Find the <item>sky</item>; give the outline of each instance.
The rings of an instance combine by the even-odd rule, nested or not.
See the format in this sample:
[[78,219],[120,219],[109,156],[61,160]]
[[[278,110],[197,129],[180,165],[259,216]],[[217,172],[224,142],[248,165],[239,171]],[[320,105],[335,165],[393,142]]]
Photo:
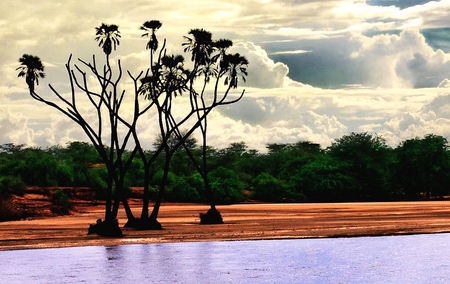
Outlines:
[[[47,75],[36,89],[39,94],[50,100],[55,98],[48,86],[49,83],[63,93],[69,90],[68,77],[64,66],[70,55],[89,61],[95,54],[99,59],[104,54],[95,41],[95,28],[102,23],[118,25],[122,36],[118,48],[111,56],[115,62],[120,59],[124,68],[134,74],[144,69],[148,61],[148,54],[145,50],[146,40],[138,28],[147,20],[160,20],[163,25],[158,32],[158,39],[167,39],[167,49],[169,53],[183,54],[183,37],[193,28],[204,28],[212,33],[214,39],[227,38],[234,42],[231,52],[238,52],[249,60],[247,81],[240,84],[234,95],[245,89],[244,98],[238,103],[216,109],[211,115],[209,126],[208,145],[225,149],[230,143],[244,141],[250,149],[265,151],[267,143],[292,143],[303,141],[318,143],[324,148],[337,139],[352,132],[366,132],[382,136],[388,145],[395,147],[405,140],[432,134],[450,137],[450,0],[435,1],[417,0],[328,1],[324,0],[207,0],[176,1],[168,0],[143,1],[107,0],[43,0],[36,2],[21,0],[0,1],[0,39],[2,48],[0,54],[0,144],[11,143],[43,148],[73,141],[88,141],[86,136],[77,125],[55,110],[30,98],[23,78],[17,78],[18,59],[25,53],[39,56],[44,63]],[[155,119],[150,118],[138,128],[145,147],[150,148],[157,135]]]

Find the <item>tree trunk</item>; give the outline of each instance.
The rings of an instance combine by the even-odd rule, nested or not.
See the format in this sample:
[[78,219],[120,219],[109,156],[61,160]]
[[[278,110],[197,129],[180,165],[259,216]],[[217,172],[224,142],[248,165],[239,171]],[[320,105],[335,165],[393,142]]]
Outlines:
[[141,214],[141,220],[147,219],[148,218],[149,210],[148,211],[149,204],[149,191],[150,175],[149,164],[148,166],[145,162],[144,167],[144,189],[143,202]]

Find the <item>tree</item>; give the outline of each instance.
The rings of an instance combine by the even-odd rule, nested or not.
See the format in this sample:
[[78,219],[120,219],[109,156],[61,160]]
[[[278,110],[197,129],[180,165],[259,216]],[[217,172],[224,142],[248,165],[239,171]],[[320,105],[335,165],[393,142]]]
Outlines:
[[[146,109],[139,111],[137,84],[140,75],[136,78],[129,74],[135,84],[134,101],[134,116],[130,122],[125,121],[121,116],[121,108],[125,92],[119,92],[118,85],[122,77],[122,66],[118,60],[118,75],[114,79],[109,61],[109,56],[112,50],[119,43],[118,38],[120,37],[118,26],[102,24],[96,31],[96,38],[106,55],[106,64],[101,73],[97,67],[94,55],[92,64],[79,59],[81,67],[75,64],[72,66],[71,61],[72,55],[70,55],[66,67],[71,88],[70,100],[66,98],[50,85],[48,85],[58,100],[54,101],[45,99],[35,92],[34,88],[29,88],[31,97],[56,109],[79,125],[84,131],[99,154],[108,169],[105,221],[98,221],[96,226],[91,227],[90,233],[94,231],[102,235],[121,236],[122,234],[116,219],[119,201],[123,202],[128,218],[134,218],[125,198],[123,190],[123,183],[126,171],[131,163],[133,155],[126,161],[122,160],[125,149],[134,131],[137,119]],[[78,107],[78,102],[82,100],[91,104],[97,119],[96,124],[88,120]],[[90,86],[87,79],[87,73],[82,67],[88,70],[97,80],[97,90]],[[105,122],[109,122],[109,130],[107,134],[109,138],[109,146],[105,145],[104,126]],[[119,138],[118,129],[121,125],[129,128],[123,136]],[[115,183],[115,203],[112,207],[112,199],[113,183]],[[75,90],[81,91],[84,96],[79,96]],[[107,119],[104,118],[107,113]]]
[[[223,104],[231,88],[237,88],[238,78],[240,75],[245,82],[246,70],[248,63],[247,59],[237,54],[231,55],[226,53],[226,49],[232,45],[232,41],[223,39],[213,42],[211,33],[201,29],[192,29],[189,33],[194,37],[184,37],[188,41],[184,43],[185,50],[192,53],[191,59],[194,63],[193,76],[190,81],[190,87],[193,91],[193,83],[195,78],[203,77],[203,85],[200,93],[195,92],[191,92],[191,101],[195,106],[197,110],[197,119],[202,136],[202,163],[200,164],[189,154],[194,164],[201,175],[203,177],[210,207],[206,214],[200,214],[201,224],[219,224],[223,223],[221,214],[216,208],[214,198],[213,190],[208,181],[207,156],[207,129],[208,127],[207,114],[210,110],[207,106],[206,87],[212,77],[216,77],[212,99],[209,97],[213,107]],[[228,85],[221,100],[218,97],[218,87],[220,80],[224,77],[224,85]],[[241,99],[239,98],[233,102],[227,102],[227,104],[236,102]],[[217,54],[213,55],[215,51]]]
[[392,162],[392,149],[386,145],[385,140],[381,137],[377,135],[373,135],[366,132],[360,133],[352,133],[345,135],[333,142],[331,146],[327,148],[326,153],[342,162],[350,164],[350,169],[358,183],[358,192],[360,198],[385,199],[388,192],[390,176],[390,169]]
[[[124,206],[130,225],[139,229],[160,228],[157,218],[169,172],[172,157],[178,148],[185,147],[188,139],[206,120],[206,116],[217,106],[235,103],[242,98],[244,91],[235,99],[227,99],[231,89],[236,87],[237,81],[226,80],[227,87],[223,94],[219,97],[218,82],[225,76],[225,72],[218,76],[212,95],[212,101],[205,102],[203,96],[199,104],[199,93],[195,88],[194,82],[201,65],[205,64],[210,58],[213,48],[211,42],[211,34],[203,30],[194,31],[197,43],[192,46],[196,61],[193,72],[184,68],[184,57],[180,55],[168,55],[166,48],[166,40],[160,48],[155,33],[162,25],[157,21],[150,21],[141,26],[150,32],[150,42],[146,47],[151,50],[150,57],[159,50],[159,54],[154,61],[150,59],[150,68],[135,75],[127,72],[133,83],[132,96],[126,96],[127,92],[119,87],[123,72],[120,60],[117,60],[117,69],[111,68],[110,55],[119,43],[120,33],[117,25],[104,24],[96,28],[96,39],[106,56],[106,62],[100,69],[97,65],[95,55],[90,63],[78,58],[79,64],[72,64],[72,55],[70,55],[66,66],[71,91],[68,97],[60,93],[50,84],[49,86],[56,100],[47,100],[34,90],[34,79],[27,81],[31,97],[56,109],[81,127],[100,156],[107,170],[107,185],[105,215],[104,220],[99,219],[96,224],[88,230],[102,235],[117,236],[123,235],[116,220],[120,201]],[[127,173],[137,153],[142,158],[145,173],[143,207],[140,220],[135,219],[128,205],[124,185]],[[138,119],[151,109],[156,112],[162,143],[155,151],[150,152],[143,150],[137,131]],[[148,216],[148,205],[149,199],[148,188],[151,165],[162,152],[165,159],[161,184],[152,213]],[[191,108],[181,115],[174,115],[175,97],[188,93]],[[80,111],[79,104],[81,100],[91,105],[89,115],[94,113],[96,120],[88,119],[85,112]],[[126,99],[132,106],[132,118],[125,119],[123,104]],[[178,140],[175,145],[169,145],[169,139],[175,136]],[[148,102],[141,106],[139,96],[145,97]],[[128,154],[126,147],[133,144],[134,148]],[[180,130],[185,124],[189,124],[185,133]],[[89,78],[93,76],[95,83]],[[31,65],[26,68],[32,69]]]
[[353,172],[352,164],[344,160],[328,155],[319,155],[313,160],[304,165],[296,171],[293,168],[288,183],[291,188],[298,194],[304,195],[310,202],[329,202],[352,201],[357,200],[360,194],[360,190],[357,178]]
[[34,92],[35,83],[39,86],[39,78],[45,78],[44,66],[41,61],[39,57],[27,54],[25,54],[18,60],[22,65],[15,69],[20,71],[17,77],[25,77],[26,82],[30,90],[30,92]]
[[147,42],[146,49],[150,49],[150,65],[152,65],[153,57],[153,53],[158,49],[159,45],[158,39],[157,39],[156,35],[156,31],[160,28],[162,27],[162,23],[160,21],[156,20],[150,20],[152,21],[147,21],[139,28],[144,31],[146,32],[141,36],[144,37],[149,37],[149,41]]
[[204,29],[192,29],[188,32],[193,37],[183,36],[187,41],[181,45],[185,46],[184,52],[191,52],[191,61],[195,62],[194,70],[198,70],[198,67],[202,65],[207,65],[207,62],[210,58],[210,56],[214,49],[212,38],[212,34]]
[[237,88],[239,79],[241,77],[244,82],[246,81],[245,77],[248,75],[247,68],[248,64],[248,60],[244,57],[237,53],[235,54],[226,54],[223,59],[220,63],[221,68],[221,72],[223,72],[226,77],[225,80],[225,85],[229,85],[233,88]]
[[429,134],[422,138],[416,138],[407,140],[401,143],[395,150],[397,160],[394,181],[396,185],[407,198],[416,198],[423,194],[429,199],[431,195],[442,196],[448,193],[450,189],[448,185],[450,168],[449,146],[445,137]]
[[121,36],[117,25],[113,24],[110,24],[112,25],[102,23],[100,27],[96,27],[96,36],[95,41],[99,41],[99,45],[103,50],[105,54],[106,54],[108,58],[112,51],[112,49],[116,50],[116,46],[120,44],[119,39]]
[[[197,128],[205,129],[206,116],[217,106],[229,104],[239,101],[244,92],[235,100],[226,100],[231,87],[227,88],[223,95],[219,98],[218,82],[222,77],[217,77],[212,100],[206,102],[204,97],[205,86],[209,80],[205,80],[201,92],[197,91],[194,83],[200,74],[210,74],[204,66],[210,64],[211,55],[214,50],[212,44],[212,38],[211,33],[203,30],[191,30],[190,34],[194,35],[194,39],[187,38],[189,44],[182,44],[186,46],[185,51],[190,51],[194,54],[190,57],[195,61],[193,71],[184,68],[184,57],[180,55],[166,55],[165,41],[159,51],[159,55],[149,68],[152,72],[141,80],[140,92],[146,98],[151,100],[157,111],[160,136],[162,142],[158,148],[145,162],[146,174],[149,174],[149,168],[159,153],[164,153],[164,173],[152,213],[148,216],[147,206],[148,202],[148,187],[144,186],[144,199],[141,220],[144,228],[160,228],[156,219],[158,214],[172,158],[179,147],[183,146],[207,184],[207,172],[201,169],[186,143],[188,139]],[[182,115],[178,115],[182,119],[176,119],[173,110],[175,98],[185,93],[189,94],[191,109]],[[174,145],[169,143],[174,134],[179,141]],[[187,131],[181,131],[181,127],[193,120],[195,122],[186,127]],[[141,157],[145,157],[143,151],[139,150]]]
[[[237,176],[235,172],[229,169],[223,167],[219,167],[211,171],[208,174],[209,185],[211,186],[214,196],[214,200],[219,204],[230,204],[242,201],[243,197],[243,189],[242,185]],[[208,224],[207,222],[202,224]]]

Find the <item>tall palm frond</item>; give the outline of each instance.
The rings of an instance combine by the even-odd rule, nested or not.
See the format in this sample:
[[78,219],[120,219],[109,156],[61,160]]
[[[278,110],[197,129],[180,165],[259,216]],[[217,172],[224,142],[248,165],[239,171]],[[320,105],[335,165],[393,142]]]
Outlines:
[[214,56],[212,57],[212,61],[216,62],[219,58],[223,58],[223,57],[225,54],[227,49],[233,45],[233,43],[231,40],[227,39],[219,39],[213,43],[213,45],[218,51],[218,53]]
[[96,36],[95,40],[99,42],[99,46],[103,48],[104,53],[108,56],[111,54],[113,47],[115,51],[116,50],[116,46],[120,44],[119,39],[121,37],[120,32],[117,25],[112,24],[110,25],[102,23],[100,27],[96,27]]
[[247,69],[249,61],[243,56],[238,53],[235,54],[226,54],[223,59],[220,63],[221,73],[222,75],[226,76],[224,83],[227,85],[229,84],[231,88],[237,88],[239,79],[240,77],[245,83],[246,79],[245,77],[248,75]]
[[39,78],[45,78],[44,66],[41,61],[39,57],[27,54],[25,54],[18,60],[22,65],[15,69],[20,71],[17,77],[25,77],[25,80],[31,92],[35,91],[34,90],[34,83],[39,84]]
[[159,93],[160,94],[161,87],[158,81],[158,77],[156,76],[150,75],[140,79],[141,84],[138,91],[139,94],[144,96],[145,99],[150,99],[154,100],[157,99]]
[[154,52],[158,49],[158,41],[156,35],[156,30],[160,29],[162,25],[163,24],[159,21],[155,20],[150,20],[152,21],[147,21],[139,28],[142,30],[147,31],[141,36],[144,37],[149,36],[150,38],[147,44],[146,49],[150,49],[153,53]]
[[210,60],[210,56],[214,50],[213,42],[211,33],[203,29],[193,29],[188,33],[194,37],[192,38],[185,36],[184,37],[187,41],[181,45],[185,46],[184,52],[190,51],[192,53],[191,60],[195,62],[196,66],[203,65],[209,60]]
[[181,55],[166,55],[161,58],[162,66],[162,78],[164,87],[167,93],[171,94],[172,92],[176,96],[177,94],[181,95],[184,90],[185,92],[187,88],[186,83],[189,77],[190,72],[184,68],[184,57]]

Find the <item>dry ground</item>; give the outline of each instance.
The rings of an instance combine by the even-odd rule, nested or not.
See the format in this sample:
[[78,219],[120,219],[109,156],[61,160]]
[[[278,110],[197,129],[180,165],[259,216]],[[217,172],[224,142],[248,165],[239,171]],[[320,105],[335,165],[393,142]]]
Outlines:
[[[51,217],[36,217],[20,221],[0,222],[0,250],[80,246],[167,242],[277,239],[294,238],[340,237],[386,235],[450,232],[450,201],[426,201],[422,202],[348,203],[300,204],[240,204],[217,207],[224,219],[224,225],[199,225],[199,213],[204,212],[208,209],[208,205],[192,204],[166,203],[162,205],[158,219],[164,228],[160,231],[138,231],[123,227],[124,238],[106,238],[87,234],[88,224],[94,224],[98,218],[103,218],[104,205],[94,203],[79,203],[71,215]],[[140,201],[135,199],[130,201],[135,215],[139,217]],[[127,220],[122,209],[119,218],[120,226]]]

